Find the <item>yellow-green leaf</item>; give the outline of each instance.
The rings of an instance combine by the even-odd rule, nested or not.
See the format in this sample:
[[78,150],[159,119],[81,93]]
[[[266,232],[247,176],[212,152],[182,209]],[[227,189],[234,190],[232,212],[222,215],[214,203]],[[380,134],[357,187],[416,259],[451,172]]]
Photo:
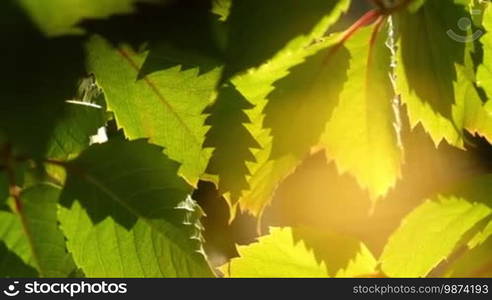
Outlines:
[[345,44],[350,53],[351,58],[347,81],[340,96],[340,103],[333,113],[333,117],[327,124],[321,143],[326,149],[328,159],[334,159],[339,171],[352,173],[362,187],[368,189],[373,199],[384,195],[392,187],[400,176],[403,153],[399,135],[399,104],[395,99],[391,81],[391,51],[386,45],[388,28],[371,26],[362,29],[352,37]]

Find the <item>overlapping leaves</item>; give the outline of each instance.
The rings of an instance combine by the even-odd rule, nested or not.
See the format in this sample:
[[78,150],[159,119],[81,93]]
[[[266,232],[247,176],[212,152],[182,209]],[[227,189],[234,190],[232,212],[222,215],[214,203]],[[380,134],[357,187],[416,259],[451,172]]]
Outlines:
[[2,263],[5,267],[3,276],[31,277],[36,275],[43,277],[68,277],[76,268],[70,255],[65,248],[65,239],[58,225],[56,207],[60,190],[55,186],[44,183],[25,189],[20,195],[19,201],[23,203],[22,209],[15,212],[0,211],[0,248],[4,248],[2,258]]
[[[400,137],[400,112],[406,112],[412,128],[421,123],[436,145],[443,141],[461,148],[465,146],[464,130],[492,139],[491,95],[492,43],[488,31],[478,42],[471,27],[464,29],[462,18],[471,18],[469,0],[417,1],[373,20],[375,24],[326,37],[326,33],[348,7],[349,0],[269,1],[137,0],[113,1],[46,0],[5,0],[0,6],[0,33],[7,42],[0,50],[3,70],[0,90],[0,276],[70,276],[76,274],[101,277],[202,277],[214,275],[202,251],[201,209],[189,196],[199,179],[213,180],[229,201],[232,211],[238,206],[260,217],[279,184],[312,152],[321,150],[336,164],[340,173],[349,172],[374,199],[384,196],[399,178],[404,149]],[[274,276],[366,276],[379,271],[388,276],[477,275],[489,274],[490,254],[490,176],[486,176],[457,191],[440,194],[413,210],[391,236],[379,260],[358,240],[352,258],[337,260],[336,250],[322,256],[306,231],[274,228],[256,244],[239,247],[240,256],[221,269],[229,277]],[[90,138],[112,117],[120,130],[102,145],[91,145]],[[475,24],[483,32],[492,30],[490,7]],[[454,257],[463,248],[466,255]]]
[[[243,123],[245,127],[241,134],[231,140],[232,136],[227,133],[230,129],[226,123],[216,124],[211,130],[216,134],[221,133],[223,139],[214,141],[206,146],[214,146],[218,149],[222,149],[223,156],[218,158],[213,164],[224,165],[232,161],[236,165],[246,165],[247,169],[239,168],[219,171],[219,180],[222,175],[225,182],[235,182],[226,189],[219,184],[219,190],[235,190],[240,196],[238,202],[236,198],[231,200],[231,204],[239,203],[240,207],[256,215],[260,214],[277,186],[295,167],[299,162],[299,157],[285,156],[271,160],[272,141],[269,130],[263,126],[263,110],[268,102],[269,95],[274,89],[273,83],[289,74],[289,69],[303,62],[305,58],[314,54],[319,50],[328,47],[333,41],[328,41],[313,45],[311,44],[321,38],[329,27],[334,24],[343,12],[347,9],[349,1],[329,1],[324,4],[313,1],[326,8],[330,8],[326,13],[325,17],[319,19],[319,14],[311,12],[302,17],[298,22],[310,23],[314,24],[310,31],[302,35],[296,36],[285,45],[276,45],[281,48],[271,59],[257,68],[253,68],[244,73],[230,79],[240,94],[235,101],[239,103],[247,100],[253,107],[249,109],[243,109],[250,122]],[[273,1],[263,1],[261,5],[274,9]],[[236,111],[228,114],[239,115],[243,113],[237,109],[242,107],[235,105]],[[279,24],[285,23],[293,15],[288,14]],[[249,38],[247,37],[234,37],[228,42],[233,43],[239,38]],[[283,9],[283,5],[295,5],[290,2],[281,5],[275,9]],[[279,30],[276,24],[272,24],[272,30]],[[296,3],[299,9],[303,9],[301,3]],[[316,68],[324,68],[316,66],[312,62],[311,67]],[[254,157],[254,161],[250,157],[250,151]],[[250,141],[252,136],[256,141]],[[237,151],[242,155],[236,156]],[[283,18],[279,14],[278,18]]]
[[[247,246],[239,246],[240,257],[232,259],[229,263],[220,268],[229,277],[302,277],[306,278],[321,277],[330,277],[325,261],[318,262],[312,252],[306,246],[303,241],[296,241],[294,237],[294,230],[291,228],[271,228],[269,235],[260,238],[258,242]],[[360,246],[360,252],[356,258],[341,269],[337,270],[330,270],[330,272],[337,275],[337,277],[353,277],[373,273],[376,266],[376,261],[372,255],[362,243]],[[337,259],[337,257],[332,257],[330,263]]]
[[67,247],[73,255],[75,261],[87,276],[96,277],[203,277],[212,275],[201,249],[201,210],[190,197],[191,187],[182,179],[177,176],[178,164],[162,154],[160,148],[140,140],[131,142],[115,140],[104,144],[93,146],[65,165],[68,176],[61,198],[60,222],[64,233],[67,238]]
[[[488,239],[491,233],[489,227],[485,227],[492,214],[490,195],[491,191],[490,184],[491,175],[486,175],[460,185],[451,191],[438,196],[433,199],[425,202],[417,208],[402,221],[400,226],[389,239],[381,257],[382,270],[390,277],[425,277],[439,266],[446,258],[451,258],[453,253],[459,253],[463,249],[487,247],[487,243],[480,245]],[[479,258],[481,263],[486,262],[487,254]],[[471,264],[468,276],[474,274]],[[439,276],[444,274],[434,274]]]
[[[474,118],[470,122],[469,113],[480,122],[489,122],[490,117],[485,113],[475,113],[483,109],[475,90],[474,64],[470,58],[477,51],[475,42],[484,31],[474,28],[470,28],[472,17],[468,9],[467,1],[448,1],[444,5],[435,1],[427,1],[414,12],[404,11],[396,15],[400,33],[400,38],[398,56],[398,72],[397,89],[408,109],[408,115],[412,126],[421,123],[437,145],[444,139],[449,143],[458,147],[463,147],[463,130],[467,128],[473,132],[477,130]],[[481,127],[477,129],[485,136],[490,136],[487,128]],[[412,34],[419,31],[421,34]]]

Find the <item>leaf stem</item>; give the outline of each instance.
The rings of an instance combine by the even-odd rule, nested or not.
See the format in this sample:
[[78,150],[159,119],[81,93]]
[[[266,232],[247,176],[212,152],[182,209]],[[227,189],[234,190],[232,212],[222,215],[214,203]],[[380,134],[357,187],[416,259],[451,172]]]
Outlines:
[[350,26],[348,29],[343,32],[338,43],[339,44],[343,44],[361,28],[370,24],[379,19],[382,15],[382,11],[378,9],[374,9],[372,10],[371,10],[366,13]]
[[1,160],[4,166],[7,176],[9,188],[9,195],[13,198],[14,202],[15,209],[15,213],[19,218],[22,228],[27,239],[34,263],[36,266],[40,277],[44,277],[44,271],[40,262],[39,256],[34,245],[33,235],[30,229],[29,224],[23,209],[23,205],[21,197],[22,189],[17,183],[15,172],[15,163],[19,161],[17,157],[14,156],[12,146],[11,144],[6,144],[1,150]]
[[343,46],[345,42],[351,38],[359,29],[372,23],[380,19],[382,15],[380,10],[374,9],[367,12],[342,33],[335,45],[333,46],[323,61],[323,64],[326,64],[329,59]]

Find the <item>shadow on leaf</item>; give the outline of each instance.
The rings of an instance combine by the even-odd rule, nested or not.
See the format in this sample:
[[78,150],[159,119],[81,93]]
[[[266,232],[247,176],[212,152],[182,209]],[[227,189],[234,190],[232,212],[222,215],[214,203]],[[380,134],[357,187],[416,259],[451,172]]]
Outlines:
[[232,85],[228,84],[223,86],[219,91],[219,94],[214,104],[208,107],[203,113],[208,114],[205,124],[211,126],[210,130],[207,132],[204,147],[208,147],[215,148],[207,168],[207,173],[219,176],[219,191],[224,194],[229,192],[232,204],[236,203],[241,195],[241,192],[249,187],[246,176],[251,174],[245,162],[254,162],[256,161],[251,149],[260,149],[259,144],[244,125],[251,122],[249,118],[244,111],[255,107]]
[[349,65],[350,55],[347,49],[343,47],[339,48],[336,45],[322,50],[307,58],[305,62],[291,69],[288,75],[274,84],[275,90],[268,95],[268,102],[264,109],[264,127],[270,128],[273,139],[271,158],[274,159],[290,153],[300,157],[308,153],[311,147],[316,145],[334,109],[338,103],[339,96],[347,79],[347,70]]

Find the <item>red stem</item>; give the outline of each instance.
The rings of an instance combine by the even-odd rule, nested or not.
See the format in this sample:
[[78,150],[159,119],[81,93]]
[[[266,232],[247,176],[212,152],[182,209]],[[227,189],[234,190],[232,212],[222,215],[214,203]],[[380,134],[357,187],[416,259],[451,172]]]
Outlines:
[[324,57],[323,64],[324,64],[331,58],[333,54],[337,52],[341,46],[361,28],[370,24],[377,20],[382,16],[381,11],[377,9],[374,9],[367,12],[354,23],[346,30],[342,33],[338,41],[333,47],[325,58]]
[[343,32],[339,42],[339,44],[343,44],[346,41],[355,33],[361,28],[370,24],[377,20],[382,14],[381,10],[375,9],[374,9],[367,12],[354,23],[345,31]]

